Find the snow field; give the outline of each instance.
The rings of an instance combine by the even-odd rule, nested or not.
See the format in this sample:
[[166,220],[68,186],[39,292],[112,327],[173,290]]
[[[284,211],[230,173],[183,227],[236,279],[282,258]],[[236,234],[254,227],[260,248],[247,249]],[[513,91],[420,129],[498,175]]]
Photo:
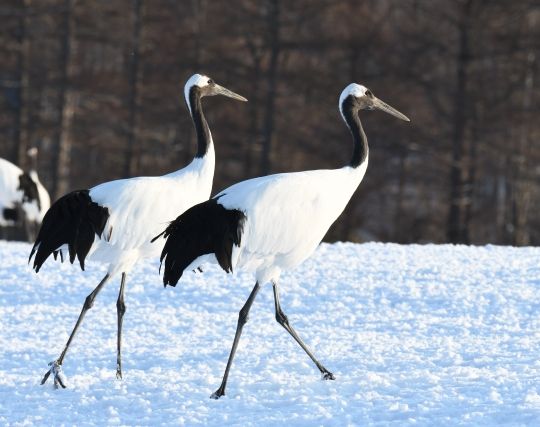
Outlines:
[[296,270],[283,275],[281,282],[281,301],[290,322],[324,365],[336,375],[336,381],[321,381],[317,368],[275,320],[271,286],[265,284],[253,306],[231,372],[226,396],[216,402],[208,397],[220,384],[234,334],[238,313],[254,284],[250,274],[226,275],[216,268],[209,268],[202,274],[186,273],[176,288],[163,289],[156,260],[139,265],[128,277],[124,323],[123,381],[115,379],[116,349],[116,302],[120,277],[107,284],[84,321],[63,363],[69,389],[53,390],[51,379],[44,387],[39,385],[48,363],[59,356],[87,296],[106,272],[102,265],[88,263],[86,273],[71,265],[48,262],[37,276],[26,263],[30,248],[28,244],[0,242],[0,426],[46,425],[329,426],[493,426],[540,425],[540,249],[485,246],[365,244],[322,244],[314,256]]

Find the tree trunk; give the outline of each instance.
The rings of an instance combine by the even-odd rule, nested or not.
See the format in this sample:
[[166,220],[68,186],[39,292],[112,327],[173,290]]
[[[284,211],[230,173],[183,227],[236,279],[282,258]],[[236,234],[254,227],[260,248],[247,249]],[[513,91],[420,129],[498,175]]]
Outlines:
[[251,107],[249,113],[249,137],[246,142],[244,149],[244,173],[246,177],[252,177],[254,172],[253,171],[252,159],[253,147],[259,147],[259,110],[260,105],[258,93],[259,93],[260,87],[261,66],[262,54],[259,48],[248,39],[247,44],[253,60],[253,77],[251,80],[252,93],[255,95],[250,99]]
[[267,79],[267,90],[262,145],[260,173],[263,175],[270,174],[272,167],[271,157],[272,153],[272,142],[274,131],[274,118],[277,83],[278,63],[280,52],[280,0],[270,0],[269,5],[268,19],[270,43],[270,58]]
[[464,198],[463,207],[463,229],[465,230],[466,240],[464,243],[470,243],[470,236],[471,224],[473,213],[472,209],[473,205],[475,184],[476,180],[477,164],[477,150],[478,140],[481,138],[479,129],[478,116],[473,116],[473,122],[471,125],[471,132],[468,150],[468,154],[467,175],[464,181],[463,198]]
[[[514,201],[515,205],[514,230],[514,235],[513,244],[518,245],[526,245],[530,244],[530,235],[528,227],[528,216],[531,199],[532,186],[526,171],[529,169],[527,164],[530,157],[530,151],[531,145],[529,131],[529,120],[523,120],[523,123],[517,133],[519,142],[515,165],[515,182]],[[528,54],[527,59],[527,71],[525,77],[522,104],[523,112],[531,111],[532,105],[532,95],[534,92],[534,82],[535,52],[531,50]]]
[[29,54],[29,40],[27,32],[28,24],[28,9],[32,0],[26,0],[22,2],[22,9],[19,21],[19,28],[18,39],[19,49],[17,63],[18,84],[19,86],[17,115],[14,130],[14,142],[15,142],[13,159],[21,168],[26,169],[26,154],[29,147],[29,104],[28,100],[29,90],[29,68],[28,64]]
[[133,27],[132,38],[132,50],[130,64],[129,89],[129,117],[128,121],[129,131],[123,177],[129,177],[135,175],[137,171],[137,164],[136,145],[138,133],[138,107],[139,83],[141,79],[139,69],[141,29],[141,16],[142,0],[132,0]]
[[[193,56],[192,65],[194,72],[200,72],[204,63],[204,49],[205,45],[204,34],[204,30],[206,22],[207,0],[191,0],[191,5],[193,12],[192,26],[193,50]],[[189,142],[183,151],[183,156],[180,152],[180,160],[187,164],[192,160],[193,156],[191,148],[196,146],[197,142],[197,138],[195,130],[191,125],[189,132]],[[186,113],[187,107],[185,101],[179,102],[178,113],[178,117]],[[179,130],[176,136],[175,143],[176,147],[181,147],[184,136]],[[184,98],[183,91],[182,93],[182,101]]]
[[452,243],[469,243],[469,232],[464,221],[464,215],[465,205],[471,202],[466,200],[464,176],[466,169],[465,138],[467,125],[468,97],[467,89],[468,68],[470,60],[470,13],[473,0],[468,0],[464,5],[459,28],[459,48],[456,60],[456,85],[454,101],[454,128],[452,142],[452,160],[450,176],[450,202],[447,229],[447,240]]
[[408,171],[408,153],[406,149],[400,149],[399,166],[399,170],[397,191],[396,198],[396,205],[394,219],[394,236],[392,240],[401,243],[409,243],[407,240],[407,233],[403,232],[408,230],[404,230],[404,226],[402,219],[404,212],[405,187]]
[[70,163],[71,159],[72,135],[71,129],[73,118],[78,100],[78,97],[71,86],[74,72],[75,62],[72,54],[73,42],[73,29],[74,23],[73,4],[74,0],[65,0],[63,43],[62,56],[62,74],[60,82],[60,113],[59,135],[56,153],[56,157],[55,174],[53,182],[53,194],[57,198],[66,193],[70,187]]

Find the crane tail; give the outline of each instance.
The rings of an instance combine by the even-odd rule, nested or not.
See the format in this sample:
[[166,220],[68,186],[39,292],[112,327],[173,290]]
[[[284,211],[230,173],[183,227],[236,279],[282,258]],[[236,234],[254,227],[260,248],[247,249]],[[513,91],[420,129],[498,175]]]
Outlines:
[[227,209],[218,203],[218,199],[211,199],[190,208],[170,223],[168,227],[159,235],[155,237],[153,241],[162,236],[166,239],[160,258],[160,272],[163,267],[163,282],[165,286],[175,286],[186,268],[199,257],[205,255],[213,253],[222,269],[228,272],[232,272],[232,253],[233,245],[240,246],[245,222],[247,218],[243,211],[232,209]]
[[58,254],[63,262],[63,254],[59,248],[64,245],[68,246],[69,261],[73,263],[77,257],[82,271],[85,267],[85,259],[88,254],[96,236],[101,237],[109,216],[108,208],[99,205],[92,201],[88,190],[79,190],[67,194],[56,201],[47,212],[44,217],[37,237],[29,257],[29,263],[34,256],[33,269],[37,272],[52,253],[55,260]]

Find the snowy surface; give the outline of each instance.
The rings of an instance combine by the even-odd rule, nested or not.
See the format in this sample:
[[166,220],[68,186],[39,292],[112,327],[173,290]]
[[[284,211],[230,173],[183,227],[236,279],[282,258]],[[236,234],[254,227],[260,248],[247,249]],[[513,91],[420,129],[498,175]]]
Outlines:
[[85,320],[64,363],[69,389],[55,391],[50,380],[45,386],[38,385],[50,361],[58,357],[80,311],[84,299],[104,274],[103,265],[89,264],[85,273],[67,264],[48,262],[37,276],[26,264],[29,245],[0,242],[0,425],[64,425],[319,426],[375,425],[386,426],[494,426],[540,425],[540,248],[437,246],[409,246],[374,244],[323,244],[313,257],[298,269],[282,276],[282,305],[291,322],[325,366],[335,374],[337,381],[323,381],[309,359],[274,319],[271,286],[265,285],[255,302],[232,369],[226,396],[216,402],[208,397],[219,385],[234,333],[237,314],[253,285],[250,275],[227,276],[215,268],[200,274],[187,273],[176,288],[162,288],[155,261],[138,266],[128,279],[124,336],[124,381],[115,380],[117,279],[107,285]]

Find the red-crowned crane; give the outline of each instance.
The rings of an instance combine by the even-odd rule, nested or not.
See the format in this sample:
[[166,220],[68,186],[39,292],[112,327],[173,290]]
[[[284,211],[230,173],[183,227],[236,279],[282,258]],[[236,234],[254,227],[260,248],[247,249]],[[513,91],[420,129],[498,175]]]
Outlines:
[[345,167],[333,170],[317,170],[270,175],[240,182],[222,191],[211,199],[190,208],[174,220],[162,234],[166,240],[161,256],[164,284],[175,286],[185,270],[193,269],[206,262],[218,263],[225,272],[242,269],[254,272],[256,283],[239,315],[236,332],[221,385],[211,397],[217,399],[224,395],[229,373],[243,327],[247,320],[249,311],[261,285],[270,281],[273,286],[276,319],[296,341],[313,361],[325,379],[334,379],[334,375],[320,363],[304,343],[290,324],[280,305],[278,283],[281,272],[296,267],[313,253],[332,224],[342,212],[364,176],[368,163],[368,142],[358,115],[360,109],[379,109],[409,122],[407,117],[374,96],[372,92],[363,86],[352,83],[344,89],[339,99],[339,107],[342,117],[352,133],[354,147],[351,160]]
[[23,171],[22,169],[8,161],[0,158],[0,227],[4,227],[13,226],[19,224],[24,224],[28,240],[35,238],[35,231],[41,223],[46,212],[50,206],[50,198],[47,191],[40,181],[37,172],[37,156],[38,152],[37,148],[30,148],[27,153],[30,161],[30,168],[28,172]]
[[167,175],[156,177],[138,177],[107,182],[87,190],[74,191],[57,200],[46,214],[29,259],[35,254],[33,267],[37,273],[51,254],[62,257],[66,251],[72,264],[76,257],[83,271],[86,257],[108,264],[108,271],[96,288],[87,296],[76,324],[59,358],[50,363],[51,367],[42,380],[42,385],[53,373],[55,385],[65,388],[65,379],[61,367],[68,349],[88,309],[93,306],[94,300],[107,281],[117,273],[121,273],[121,281],[117,304],[118,333],[117,338],[117,378],[122,378],[121,352],[122,322],[125,311],[124,290],[127,273],[138,260],[159,255],[160,249],[150,243],[151,238],[161,230],[164,224],[177,214],[210,197],[214,172],[215,160],[213,140],[202,109],[201,99],[205,96],[222,95],[241,101],[247,101],[245,98],[217,84],[205,75],[195,74],[185,83],[184,96],[196,130],[198,147],[194,160],[187,166]]

